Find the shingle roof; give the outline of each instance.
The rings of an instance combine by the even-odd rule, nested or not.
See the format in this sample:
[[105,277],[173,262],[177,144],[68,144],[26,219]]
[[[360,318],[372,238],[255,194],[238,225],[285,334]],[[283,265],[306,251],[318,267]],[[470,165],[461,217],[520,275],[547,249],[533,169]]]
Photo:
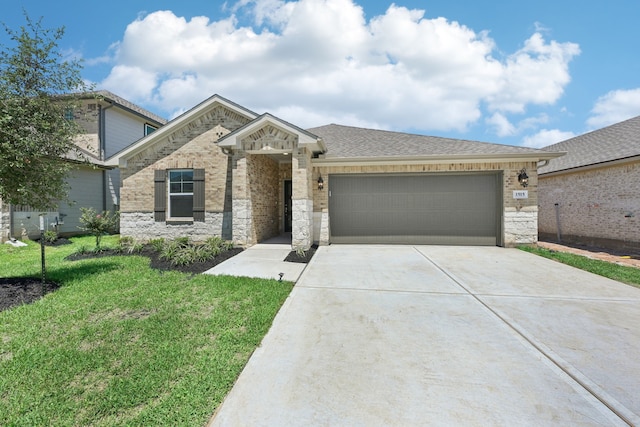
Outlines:
[[90,92],[89,95],[96,95],[102,97],[115,103],[123,107],[141,115],[150,119],[162,125],[166,124],[168,121],[164,118],[149,111],[109,91],[105,90],[99,90],[94,92]]
[[331,124],[324,126],[308,129],[308,131],[322,138],[328,149],[325,158],[329,159],[338,158],[387,157],[430,156],[492,155],[547,154],[540,150],[524,147],[513,146],[482,142],[420,135],[389,131],[377,130]]
[[543,174],[585,166],[598,164],[640,155],[640,116],[615,124],[542,148],[546,151],[567,151],[565,156],[551,160],[548,165],[539,169],[539,173]]

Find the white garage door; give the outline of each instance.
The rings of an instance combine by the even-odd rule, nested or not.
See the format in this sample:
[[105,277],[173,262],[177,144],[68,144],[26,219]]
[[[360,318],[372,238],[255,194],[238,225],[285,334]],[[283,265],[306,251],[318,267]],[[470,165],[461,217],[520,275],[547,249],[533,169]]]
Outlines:
[[331,243],[387,243],[420,244],[485,245],[501,244],[499,237],[501,216],[499,207],[502,203],[500,174],[404,174],[400,175],[376,174],[329,175],[329,206]]

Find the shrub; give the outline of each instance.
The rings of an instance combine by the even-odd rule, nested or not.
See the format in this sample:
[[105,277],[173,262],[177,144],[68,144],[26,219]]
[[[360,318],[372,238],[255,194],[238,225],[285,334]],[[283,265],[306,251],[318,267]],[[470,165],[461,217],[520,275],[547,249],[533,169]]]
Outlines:
[[119,239],[119,245],[116,249],[117,252],[124,253],[129,253],[129,254],[142,252],[144,245],[136,241],[131,237],[126,236]]
[[103,211],[102,214],[97,214],[93,208],[80,208],[81,213],[80,221],[83,226],[79,226],[80,229],[88,232],[96,238],[96,248],[100,248],[101,237],[108,234],[116,229],[118,218],[118,214],[113,214],[107,211]]
[[177,238],[173,241],[180,247],[187,247],[190,243],[190,238],[188,237],[180,237],[178,238]]
[[165,242],[164,238],[156,238],[158,239],[153,239],[149,241],[149,245],[158,253],[162,252],[163,248],[164,248]]
[[167,260],[171,261],[176,255],[179,251],[181,247],[175,240],[171,241],[165,243],[162,247],[160,254],[160,259]]
[[176,266],[185,266],[197,262],[205,262],[214,258],[221,253],[233,248],[233,243],[224,240],[216,236],[208,239],[202,244],[195,244],[191,242],[188,237],[182,237],[171,241],[165,242],[162,238],[149,242],[159,254],[160,259],[167,261]]
[[58,238],[58,233],[54,230],[48,230],[43,233],[43,238],[45,243],[49,243],[51,244],[55,243]]
[[83,244],[83,245],[78,246],[73,253],[73,254],[80,255],[84,255],[92,252],[90,248],[86,245]]

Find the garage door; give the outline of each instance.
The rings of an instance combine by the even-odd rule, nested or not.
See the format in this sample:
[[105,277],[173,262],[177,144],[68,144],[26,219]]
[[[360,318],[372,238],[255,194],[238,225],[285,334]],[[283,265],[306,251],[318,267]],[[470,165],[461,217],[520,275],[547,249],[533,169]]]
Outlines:
[[496,174],[432,175],[425,174],[413,175],[371,175],[329,175],[329,206],[331,242],[336,243],[389,243],[422,244],[485,245],[501,244],[499,237],[500,225],[499,207],[502,202],[499,190],[500,176]]

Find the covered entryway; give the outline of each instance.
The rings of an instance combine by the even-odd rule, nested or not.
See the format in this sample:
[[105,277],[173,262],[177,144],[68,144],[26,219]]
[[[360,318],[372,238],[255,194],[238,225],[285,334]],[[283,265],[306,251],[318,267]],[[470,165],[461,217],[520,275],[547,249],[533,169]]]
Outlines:
[[373,243],[483,245],[501,245],[501,210],[502,202],[500,173],[470,174],[369,174],[329,175],[329,206],[331,243]]

